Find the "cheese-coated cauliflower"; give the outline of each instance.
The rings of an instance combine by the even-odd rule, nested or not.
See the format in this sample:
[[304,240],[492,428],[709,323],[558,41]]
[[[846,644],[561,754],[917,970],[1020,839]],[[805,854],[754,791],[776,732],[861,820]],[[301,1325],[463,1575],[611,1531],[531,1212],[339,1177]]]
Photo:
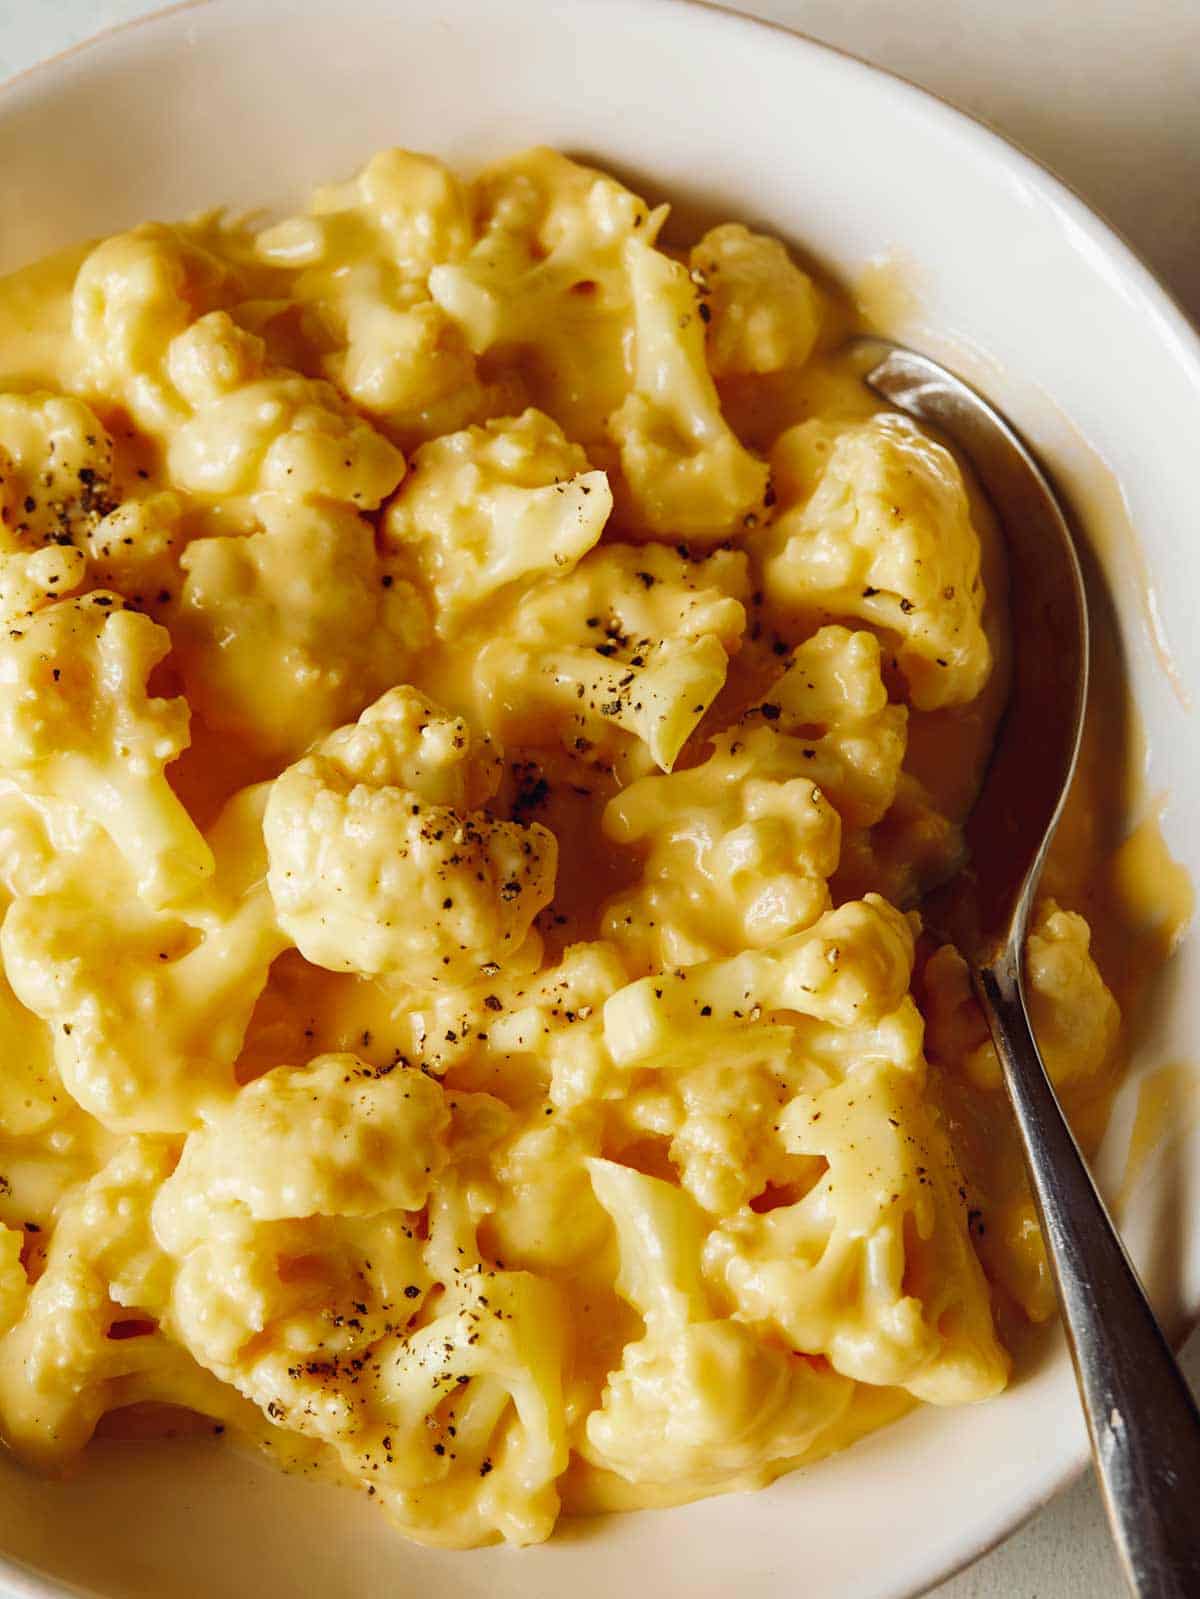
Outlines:
[[[362,1218],[322,1214],[287,1220],[255,1220],[248,1208],[292,1210],[305,1203],[311,1179],[341,1208],[405,1198],[430,1184],[412,1146],[404,1151],[401,1176],[392,1175],[381,1145],[369,1156],[373,1177],[355,1178],[339,1121],[305,1130],[279,1124],[266,1133],[301,1157],[298,1190],[253,1194],[224,1158],[215,1188],[209,1184],[204,1145],[163,1185],[152,1209],[155,1235],[178,1268],[164,1323],[196,1360],[261,1408],[270,1424],[332,1449],[351,1478],[373,1487],[393,1519],[417,1539],[462,1547],[495,1540],[528,1543],[546,1537],[559,1507],[554,1484],[568,1459],[561,1389],[564,1315],[554,1287],[526,1273],[486,1268],[469,1241],[451,1252],[453,1266],[442,1270],[443,1242],[434,1235],[426,1243],[402,1210]],[[428,1138],[427,1162],[435,1168],[443,1156],[441,1091],[413,1068],[379,1079],[350,1071],[356,1093],[369,1079],[375,1102],[349,1114],[391,1118],[398,1134]],[[384,1106],[377,1093],[385,1083],[408,1085],[425,1081],[427,1099],[406,1120],[404,1099]],[[329,1056],[317,1070],[346,1073]],[[430,1234],[438,1234],[442,1212],[435,1204]],[[451,1178],[439,1185],[439,1196],[454,1192]],[[437,1516],[429,1515],[429,1494],[437,1494]],[[355,1139],[370,1138],[370,1126],[356,1128]]]
[[0,555],[52,546],[68,550],[82,543],[89,530],[113,506],[113,443],[91,409],[76,398],[41,392],[27,394],[0,394]]
[[609,1374],[600,1405],[587,1419],[585,1453],[590,1460],[635,1483],[670,1483],[680,1478],[709,1483],[800,1454],[846,1410],[853,1385],[832,1371],[761,1343],[746,1324],[716,1317],[699,1270],[704,1227],[689,1197],[666,1183],[610,1161],[588,1161],[596,1194],[615,1224],[620,1255],[619,1291],[645,1319],[645,1335],[625,1348],[620,1366]]
[[[422,281],[437,264],[462,259],[472,243],[472,225],[467,195],[457,176],[437,158],[393,147],[376,153],[348,183],[322,186],[313,192],[310,210],[324,225],[357,237],[363,255],[381,254],[404,279]],[[275,229],[269,236],[259,235],[260,252],[285,264],[294,259],[294,251],[264,249],[265,238],[280,237]]]
[[312,1216],[369,1216],[395,1209],[414,1211],[423,1206],[445,1160],[445,1132],[450,1120],[440,1085],[417,1069],[400,1065],[389,1070],[370,1067],[353,1054],[319,1056],[301,1067],[279,1066],[243,1087],[230,1102],[213,1110],[202,1129],[189,1134],[177,1169],[159,1199],[159,1219],[170,1205],[242,1204],[255,1220],[271,1221]]
[[[328,379],[405,447],[448,432],[503,408],[503,399],[515,395],[518,385],[482,381],[464,332],[429,294],[428,277],[434,267],[463,259],[474,239],[467,194],[451,171],[436,159],[392,148],[376,154],[352,181],[316,190],[307,213],[291,217],[261,232],[255,240],[255,255],[276,269],[292,273],[281,313],[302,307],[301,322]],[[276,312],[269,301],[263,308],[267,337]]]
[[513,632],[521,641],[536,646],[568,641],[592,647],[600,657],[625,665],[637,665],[636,657],[659,640],[694,640],[713,634],[729,654],[735,653],[746,623],[745,607],[750,598],[750,578],[746,557],[738,551],[691,552],[684,547],[606,543],[582,560],[569,575],[541,582],[522,598],[513,620]]
[[184,578],[172,635],[188,698],[209,729],[232,734],[274,759],[293,759],[404,676],[428,629],[422,602],[408,583],[394,578],[378,560],[372,526],[352,509],[264,495],[257,502],[261,532],[194,540],[182,555]]
[[598,941],[570,945],[558,963],[529,971],[520,964],[498,971],[488,968],[468,987],[435,989],[410,997],[394,1014],[399,1031],[395,1046],[458,1086],[477,1083],[483,1087],[513,1077],[544,1082],[551,1103],[559,1110],[573,1109],[588,1101],[621,1094],[626,1075],[616,1071],[602,1039],[603,1001],[628,982],[629,974],[614,946]]
[[173,1147],[165,1140],[131,1139],[121,1143],[110,1162],[70,1197],[57,1219],[44,1268],[0,1344],[0,1413],[4,1418],[4,1441],[23,1462],[42,1470],[63,1470],[89,1441],[100,1417],[108,1410],[150,1401],[182,1405],[224,1419],[236,1415],[238,1400],[157,1329],[156,1317],[169,1295],[171,1270],[148,1227],[152,1194],[171,1169]]
[[181,495],[168,491],[122,502],[91,529],[82,548],[86,551],[88,575],[94,584],[117,591],[141,609],[160,614],[180,596],[180,560],[191,536],[187,504]]
[[[470,982],[486,962],[509,963],[531,935],[533,919],[552,896],[557,856],[555,837],[537,823],[526,827],[469,808],[480,783],[480,760],[474,755],[465,722],[445,714],[413,689],[397,688],[384,695],[352,726],[339,730],[274,782],[264,824],[270,862],[269,885],[282,924],[308,960],[333,970],[399,977],[412,984]],[[495,761],[485,749],[483,767],[495,781]]]
[[696,289],[686,269],[637,236],[626,244],[626,262],[635,305],[634,369],[632,391],[609,419],[608,431],[619,452],[623,492],[618,495],[618,519],[647,536],[702,541],[720,541],[741,525],[743,518],[763,505],[769,467],[742,446],[722,416],[718,396],[705,360],[704,326]]
[[689,265],[707,311],[707,362],[715,378],[776,372],[804,365],[819,335],[822,315],[821,297],[811,278],[794,264],[783,245],[776,238],[752,232],[739,223],[727,223],[709,230],[690,251]]
[[[680,1184],[707,1213],[726,1216],[768,1192],[782,1196],[796,1184],[809,1185],[812,1161],[789,1154],[780,1131],[780,1112],[800,1092],[829,1081],[829,1070],[815,1059],[810,1040],[793,1027],[735,1024],[716,1027],[699,1025],[662,1059],[661,1069],[646,1071],[627,1091],[612,1120],[634,1144],[646,1137],[669,1140],[666,1152]],[[627,1146],[610,1126],[608,1146],[618,1157]]]
[[66,597],[81,586],[87,574],[87,561],[83,551],[73,547],[52,544],[39,549],[0,554],[0,627],[17,623],[52,602]]
[[655,764],[668,771],[725,681],[728,657],[739,648],[749,582],[745,556],[728,550],[696,559],[685,549],[609,544],[591,551],[568,576],[543,579],[519,600],[508,636],[491,641],[479,654],[474,676],[484,722],[507,744],[536,748],[560,744],[571,751],[610,760],[633,740],[646,749]]
[[166,654],[171,643],[165,630],[140,613],[124,609],[120,595],[98,591],[53,603],[9,626],[0,636],[0,770],[30,796],[62,799],[77,805],[111,837],[136,875],[137,891],[150,905],[168,904],[189,897],[212,871],[212,854],[164,776],[164,769],[188,744],[188,708],[185,700],[150,697],[145,686],[150,673]]
[[257,1222],[239,1202],[205,1204],[202,1192],[165,1182],[150,1209],[155,1237],[177,1270],[163,1319],[170,1333],[196,1361],[263,1410],[271,1421],[292,1427],[291,1402],[316,1425],[296,1429],[311,1436],[354,1426],[352,1386],[371,1346],[405,1325],[431,1284],[412,1225],[403,1212],[389,1212],[370,1218],[320,1216]]
[[606,904],[602,923],[604,934],[631,950],[638,962],[654,968],[686,965],[740,949],[768,945],[814,922],[831,905],[827,883],[838,863],[840,828],[838,815],[810,780],[803,750],[797,740],[774,737],[765,749],[749,751],[735,741],[695,768],[639,779],[610,800],[603,817],[604,834],[615,843],[634,849],[643,861],[639,884]]
[[[1035,1035],[1051,1081],[1058,1089],[1099,1074],[1109,1062],[1122,1023],[1119,1008],[1090,952],[1091,933],[1083,916],[1062,909],[1052,898],[1043,898],[1036,905],[1026,943],[1025,991]],[[972,1081],[978,1088],[1001,1089],[1004,1080],[984,1017],[972,990],[967,964],[951,944],[938,950],[925,965],[924,980],[931,1058]]]
[[644,202],[611,178],[547,149],[534,149],[491,167],[471,187],[477,241],[464,260],[435,266],[429,274],[430,292],[477,354],[488,353],[490,363],[519,373],[533,403],[556,419],[571,437],[590,444],[603,438],[604,422],[629,391],[626,346],[633,313],[624,247],[637,231],[652,236],[666,211],[650,216]]
[[238,327],[223,310],[204,316],[173,339],[166,352],[167,369],[177,392],[193,412],[189,419],[173,430],[167,452],[167,468],[175,484],[198,495],[225,496],[270,491],[298,498],[333,499],[366,510],[376,508],[404,476],[404,458],[392,444],[354,412],[330,384],[267,366],[264,341]]
[[1053,899],[1044,899],[1038,905],[1026,943],[1025,979],[1032,1026],[1052,1080],[1058,1087],[1098,1073],[1109,1063],[1121,1023],[1120,1011],[1090,952],[1091,932],[1083,916],[1061,909]]
[[489,1161],[495,1194],[479,1237],[486,1252],[510,1266],[543,1274],[586,1269],[604,1245],[608,1221],[594,1194],[584,1161],[600,1152],[603,1125],[591,1108],[573,1114],[556,1112],[517,1129],[497,1142]]
[[925,436],[910,419],[889,413],[847,427],[810,420],[787,432],[776,445],[775,453],[787,456],[787,476],[797,487],[796,499],[774,521],[765,538],[764,589],[769,608],[801,627],[828,619],[855,617],[879,629],[892,642],[914,706],[925,711],[969,702],[980,693],[991,669],[991,653],[981,622],[984,594],[980,573],[980,549],[960,471],[948,451]]
[[869,827],[881,820],[894,800],[906,747],[907,710],[889,702],[882,676],[880,645],[872,634],[827,625],[793,651],[779,677],[765,689],[761,703],[749,709],[737,728],[713,741],[718,749],[739,749],[769,761],[771,740],[763,737],[762,729],[797,740],[808,778],[820,788],[848,828]]
[[749,1208],[719,1224],[705,1247],[705,1268],[709,1278],[733,1299],[739,1317],[802,1351],[826,1356],[838,1371],[861,1382],[905,1387],[917,1397],[940,1405],[988,1398],[1004,1387],[1010,1364],[993,1327],[988,1289],[968,1235],[965,1190],[949,1142],[922,1097],[922,1065],[919,1050],[914,1060],[852,1070],[844,1080],[812,1095],[799,1095],[781,1115],[784,1140],[793,1153],[821,1158],[828,1167],[801,1200],[758,1214]]
[[627,1064],[670,1053],[673,1040],[690,1035],[698,1023],[722,1024],[783,1011],[846,1027],[872,1022],[895,1010],[907,992],[913,957],[913,932],[905,917],[875,894],[829,911],[810,927],[768,947],[643,978],[612,996],[604,1006],[605,1039],[615,1061]]
[[158,224],[146,224],[103,241],[85,258],[76,277],[72,298],[72,331],[80,359],[80,377],[86,390],[121,400],[136,423],[152,433],[162,433],[186,417],[186,407],[164,368],[167,344],[199,316],[224,305],[236,295],[236,283],[228,265],[180,229]]
[[20,1002],[54,1027],[56,1065],[69,1094],[97,1119],[116,1131],[180,1132],[193,1125],[198,1114],[233,1092],[233,1069],[252,1009],[265,983],[270,964],[287,942],[276,926],[266,886],[261,827],[265,785],[236,794],[215,823],[206,844],[217,864],[214,876],[182,913],[151,909],[132,890],[128,872],[98,833],[57,858],[55,873],[36,891],[16,898],[0,927],[0,954]]
[[544,574],[566,575],[599,538],[613,504],[605,473],[590,470],[584,450],[568,441],[555,421],[531,408],[518,417],[496,420],[436,439],[417,451],[407,480],[389,504],[384,525],[385,543],[433,596],[438,632],[450,637],[467,613],[519,580],[531,581]]

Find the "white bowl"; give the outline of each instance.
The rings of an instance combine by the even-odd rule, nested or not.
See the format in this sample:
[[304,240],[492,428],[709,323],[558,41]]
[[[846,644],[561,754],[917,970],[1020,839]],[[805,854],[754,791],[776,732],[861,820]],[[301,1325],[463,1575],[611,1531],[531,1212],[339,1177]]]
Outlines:
[[[832,271],[853,283],[880,254],[892,253],[908,292],[890,295],[893,330],[954,362],[1002,403],[1047,460],[1099,555],[1115,602],[1126,663],[1148,737],[1148,792],[1170,795],[1165,824],[1175,853],[1200,877],[1200,779],[1191,718],[1164,668],[1161,635],[1171,640],[1178,679],[1200,687],[1200,633],[1192,611],[1200,577],[1195,511],[1200,424],[1200,342],[1144,268],[1073,195],[997,137],[913,87],[806,40],[714,10],[665,0],[411,0],[208,0],[116,32],[17,79],[0,96],[0,267],[149,216],[174,217],[223,201],[236,208],[287,202],[389,143],[433,150],[460,164],[539,141],[586,155],[707,216],[757,221],[799,242]],[[980,1408],[920,1414],[765,1492],[565,1527],[550,1545],[527,1552],[432,1553],[403,1543],[366,1500],[290,1478],[210,1444],[97,1448],[89,1466],[68,1484],[41,1483],[0,1461],[0,1588],[33,1599],[69,1591],[122,1599],[275,1599],[305,1593],[335,1599],[439,1593],[495,1599],[607,1599],[615,1592],[754,1599],[797,1594],[864,1599],[913,1593],[983,1550],[1058,1487],[1084,1459],[1084,1437],[1067,1360],[1056,1336],[1004,1397]],[[1177,1327],[1200,1303],[1200,1139],[1187,1139],[1185,1116],[1123,1220],[1162,1310]],[[1162,1065],[1200,1056],[1200,950],[1192,939],[1164,974],[1131,1082],[1117,1107],[1099,1166],[1110,1193],[1120,1182],[1140,1082]]]

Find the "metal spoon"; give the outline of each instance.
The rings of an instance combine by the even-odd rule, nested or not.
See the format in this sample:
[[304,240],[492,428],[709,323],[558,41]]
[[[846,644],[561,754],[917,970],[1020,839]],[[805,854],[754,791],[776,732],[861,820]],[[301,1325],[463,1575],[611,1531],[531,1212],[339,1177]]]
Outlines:
[[948,929],[966,958],[998,1052],[1021,1137],[1081,1395],[1104,1504],[1131,1591],[1144,1599],[1196,1599],[1200,1594],[1200,1415],[1059,1106],[1030,1027],[1023,990],[1023,949],[1038,882],[1077,761],[1086,705],[1089,652],[1087,601],[1079,562],[1062,510],[1035,460],[1005,420],[975,391],[930,359],[881,339],[859,338],[852,345],[866,367],[864,382],[893,406],[942,430],[968,457],[1004,528],[1013,601],[1014,673],[1010,699],[985,782],[968,823],[969,879],[940,891],[938,906],[952,908]]

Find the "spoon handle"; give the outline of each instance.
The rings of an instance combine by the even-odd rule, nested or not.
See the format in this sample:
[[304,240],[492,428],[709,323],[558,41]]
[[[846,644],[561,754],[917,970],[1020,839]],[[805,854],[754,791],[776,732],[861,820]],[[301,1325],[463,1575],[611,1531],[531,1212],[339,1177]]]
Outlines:
[[1200,1593],[1200,1416],[1061,1110],[1031,1030],[1021,988],[1019,956],[1014,939],[994,962],[977,970],[976,981],[1014,1107],[1081,1394],[1104,1503],[1132,1593],[1143,1599],[1195,1599]]

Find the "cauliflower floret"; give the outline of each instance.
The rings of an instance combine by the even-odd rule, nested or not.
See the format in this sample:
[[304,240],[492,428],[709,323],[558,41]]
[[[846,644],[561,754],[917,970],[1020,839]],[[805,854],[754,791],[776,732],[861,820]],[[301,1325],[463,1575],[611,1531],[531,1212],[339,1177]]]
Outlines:
[[91,1114],[116,1131],[178,1132],[190,1126],[200,1112],[233,1092],[233,1067],[254,1005],[265,983],[270,963],[288,943],[276,926],[266,886],[261,828],[266,789],[262,784],[231,799],[208,837],[217,870],[204,895],[192,900],[184,916],[148,908],[132,891],[127,871],[95,832],[76,852],[60,854],[55,873],[39,891],[15,899],[0,929],[0,954],[20,1002],[55,1027],[55,1059],[65,1088]]
[[633,310],[623,246],[638,231],[651,237],[665,217],[665,209],[650,217],[644,202],[609,177],[543,148],[523,153],[488,170],[471,187],[479,239],[464,261],[436,266],[429,274],[430,293],[463,332],[472,351],[519,371],[534,404],[554,417],[570,436],[590,445],[603,437],[605,420],[626,396],[629,384],[625,350]]
[[243,1088],[230,1103],[213,1111],[204,1128],[189,1135],[173,1183],[175,1190],[204,1205],[240,1203],[255,1220],[270,1221],[311,1216],[368,1216],[395,1209],[416,1211],[424,1204],[445,1160],[444,1134],[449,1122],[441,1086],[410,1066],[378,1071],[350,1053],[316,1057],[303,1067],[279,1066]]
[[745,606],[750,597],[750,578],[746,556],[733,550],[693,553],[683,547],[606,543],[583,559],[569,575],[541,582],[522,598],[514,616],[513,631],[525,644],[547,646],[564,641],[592,647],[602,658],[636,666],[634,658],[659,640],[695,640],[711,634],[720,640],[728,655],[735,652],[746,624]]
[[627,1146],[616,1129],[628,1127],[630,1141],[669,1139],[667,1154],[683,1188],[708,1212],[725,1216],[765,1195],[777,1202],[794,1189],[807,1190],[815,1178],[814,1161],[788,1153],[780,1134],[780,1113],[798,1092],[828,1083],[831,1073],[804,1048],[807,1041],[796,1027],[760,1024],[751,1028],[736,1023],[716,1027],[696,1025],[653,1070],[643,1069],[618,1106],[606,1140],[610,1152],[619,1157]]
[[875,894],[828,912],[809,928],[768,947],[640,979],[611,997],[604,1006],[605,1039],[614,1060],[625,1065],[670,1055],[674,1040],[686,1037],[702,1020],[713,1026],[781,1011],[848,1028],[878,1020],[896,1009],[906,997],[913,958],[913,932],[905,917]]
[[87,574],[86,557],[81,550],[67,546],[50,545],[40,549],[0,554],[0,627],[16,623],[56,600],[67,597],[82,584]]
[[338,500],[364,510],[376,508],[394,489],[405,472],[401,453],[353,411],[330,384],[267,368],[263,340],[237,327],[224,311],[205,316],[172,339],[167,351],[167,369],[177,390],[194,413],[171,433],[166,462],[174,483],[197,494],[220,496],[272,491],[294,497]]
[[599,1116],[589,1109],[556,1115],[519,1127],[495,1146],[489,1162],[495,1185],[493,1207],[480,1229],[480,1242],[486,1253],[515,1267],[543,1275],[584,1269],[603,1248],[608,1230],[607,1219],[595,1197],[585,1165],[585,1158],[599,1154],[602,1134]]
[[166,1140],[130,1139],[120,1146],[110,1162],[68,1201],[56,1223],[44,1270],[29,1293],[22,1312],[0,1343],[0,1425],[5,1441],[23,1461],[45,1470],[62,1469],[84,1448],[104,1411],[146,1402],[180,1404],[224,1420],[239,1416],[238,1400],[200,1369],[155,1326],[170,1291],[171,1266],[155,1243],[148,1224],[152,1194],[170,1171],[174,1147]]
[[[335,240],[345,233],[347,246],[371,257],[381,253],[404,280],[423,281],[437,264],[463,259],[472,244],[472,227],[467,197],[457,176],[436,158],[392,147],[375,154],[349,183],[319,187],[312,196],[311,213]],[[258,237],[258,251],[268,259],[282,265],[293,264],[304,251],[299,239],[282,240],[286,222]]]
[[[971,1181],[973,1234],[985,1269],[1034,1322],[1043,1322],[1055,1313],[1056,1295],[1034,1202],[1027,1183],[1020,1143],[1004,1097],[1002,1070],[964,959],[948,944],[931,955],[923,969],[922,984],[930,1060],[940,1069],[961,1159]],[[1120,1011],[1090,953],[1088,923],[1047,897],[1036,905],[1025,950],[1025,992],[1042,1059],[1068,1114],[1095,1101],[1096,1083],[1110,1063],[1121,1025]]]
[[[456,1199],[456,1177],[445,1172],[431,1201],[428,1242],[401,1210],[367,1218],[321,1217],[258,1221],[249,1214],[244,1176],[230,1167],[227,1181],[209,1186],[204,1156],[191,1166],[186,1155],[180,1169],[162,1187],[152,1213],[155,1233],[180,1268],[164,1323],[199,1361],[261,1408],[273,1424],[334,1449],[350,1476],[374,1488],[390,1513],[411,1536],[465,1547],[496,1538],[524,1544],[547,1536],[559,1508],[554,1483],[568,1459],[561,1388],[565,1316],[556,1290],[524,1272],[485,1268]],[[357,1206],[362,1192],[346,1171],[328,1197]],[[394,1177],[381,1159],[372,1204],[396,1194]],[[413,1180],[407,1198],[430,1181],[407,1150],[403,1161]],[[270,1193],[265,1209],[294,1208],[293,1199]],[[414,1071],[375,1081],[409,1084],[422,1075]],[[282,1126],[272,1135],[294,1147],[298,1135]],[[455,1096],[455,1109],[467,1113],[469,1096]]]
[[666,1183],[610,1161],[588,1161],[595,1193],[616,1227],[620,1257],[619,1291],[645,1319],[645,1335],[625,1348],[620,1367],[609,1375],[600,1407],[587,1418],[585,1453],[590,1461],[636,1483],[669,1483],[682,1479],[712,1482],[798,1455],[843,1414],[851,1398],[852,1384],[832,1371],[763,1344],[741,1321],[716,1319],[699,1268],[704,1229],[699,1215],[688,1196]]
[[152,433],[165,433],[186,418],[187,409],[164,368],[168,343],[198,317],[235,299],[237,288],[227,264],[190,238],[183,229],[147,223],[131,231],[104,240],[85,259],[76,278],[72,300],[72,330],[80,358],[80,374],[84,387],[109,399],[120,398],[137,424]]
[[[416,1313],[431,1283],[411,1221],[402,1211],[367,1218],[315,1216],[258,1222],[240,1202],[208,1203],[202,1190],[175,1176],[163,1183],[151,1209],[154,1235],[177,1269],[163,1320],[170,1334],[201,1364],[280,1423],[292,1398],[322,1425],[347,1428],[353,1424],[352,1396],[346,1392],[361,1367],[352,1364]],[[288,1416],[285,1424],[303,1433],[314,1430]]]
[[330,504],[307,504],[264,494],[258,502],[260,533],[195,540],[181,557],[185,578],[173,636],[189,702],[210,729],[236,735],[270,758],[292,760],[402,677],[428,629],[421,600],[409,585],[385,572],[376,554],[373,528],[353,510]]
[[432,990],[415,997],[393,1016],[398,1028],[393,1047],[418,1059],[459,1088],[491,1088],[503,1081],[547,1081],[550,1102],[561,1111],[624,1091],[626,1075],[615,1071],[602,1037],[602,1007],[606,999],[628,982],[629,973],[612,945],[593,941],[568,946],[559,963],[533,972],[488,969],[469,986]]
[[136,875],[138,893],[152,906],[177,902],[190,896],[212,871],[212,855],[162,771],[188,744],[187,702],[147,696],[146,679],[170,648],[169,635],[146,616],[124,609],[120,596],[98,590],[82,598],[57,601],[11,627],[0,640],[0,769],[31,797],[64,799],[76,804],[110,835]]
[[690,964],[748,947],[763,947],[809,925],[831,907],[827,882],[838,864],[840,827],[838,816],[809,778],[803,750],[795,739],[773,738],[766,748],[751,752],[733,740],[699,766],[667,776],[651,775],[632,784],[609,801],[602,820],[606,838],[637,851],[644,861],[639,885],[607,902],[602,915],[603,934],[630,949],[639,963],[655,969]]
[[1090,930],[1083,916],[1061,909],[1053,899],[1040,901],[1026,943],[1025,979],[1031,1022],[1052,1081],[1059,1087],[1098,1074],[1111,1058],[1120,1027],[1121,1013],[1090,952]]
[[98,586],[115,590],[139,606],[155,611],[178,599],[180,584],[180,558],[190,538],[186,501],[175,492],[154,493],[141,500],[127,500],[105,516],[88,533],[85,545],[90,579]]
[[227,308],[242,296],[231,270],[181,230],[150,225],[105,241],[83,262],[73,293],[73,332],[82,352],[81,381],[109,400],[120,399],[142,429],[165,440],[168,474],[175,485],[203,495],[249,494],[264,488],[303,497],[339,498],[364,510],[376,507],[399,482],[405,464],[398,450],[353,412],[332,386],[284,369],[268,369],[263,339],[232,322]]
[[819,333],[822,316],[821,298],[812,280],[795,265],[779,240],[749,231],[743,224],[729,223],[710,230],[690,252],[689,263],[706,308],[708,368],[716,378],[773,372],[802,366],[811,353]]
[[[1122,1023],[1119,1008],[1090,953],[1090,930],[1083,916],[1062,910],[1054,900],[1046,897],[1037,903],[1027,938],[1025,953],[1025,993],[1035,1034],[1050,1080],[1059,1089],[1099,1074],[1109,1061]],[[1004,1079],[981,1008],[974,995],[966,963],[954,947],[946,944],[927,961],[924,972],[931,1057],[983,1089],[1002,1089]]]
[[868,827],[880,821],[894,800],[906,747],[907,710],[889,703],[881,672],[881,655],[878,641],[871,634],[828,625],[793,651],[781,675],[767,688],[762,702],[745,713],[738,728],[713,740],[718,749],[741,746],[752,755],[769,761],[768,744],[760,729],[799,740],[806,774],[837,810],[848,828]]
[[769,468],[741,445],[724,420],[714,383],[705,363],[704,330],[696,289],[686,269],[637,236],[626,243],[626,259],[635,305],[635,359],[632,391],[609,419],[608,432],[619,450],[624,492],[618,494],[618,518],[648,536],[705,541],[722,540],[765,500]]
[[[463,332],[428,294],[428,274],[437,265],[462,259],[474,238],[466,196],[456,177],[438,160],[393,148],[376,154],[351,182],[317,190],[309,214],[290,218],[257,235],[255,253],[273,267],[294,272],[281,305],[291,312],[300,304],[305,332],[330,380],[405,446],[443,434],[504,407],[504,400],[515,397],[518,385],[482,381]],[[271,305],[266,305],[264,330],[270,336]]]
[[918,1398],[941,1405],[989,1398],[1005,1386],[1010,1362],[994,1331],[988,1289],[968,1235],[964,1185],[950,1146],[922,1097],[923,1064],[918,1053],[915,1062],[853,1069],[845,1080],[813,1095],[799,1095],[781,1115],[784,1140],[794,1154],[821,1158],[829,1167],[799,1202],[757,1214],[749,1208],[719,1224],[705,1247],[704,1270],[733,1299],[739,1318],[805,1352],[824,1354],[837,1370],[862,1382],[905,1387]]
[[894,645],[913,705],[924,711],[968,703],[980,693],[991,669],[991,653],[981,622],[984,594],[980,573],[980,541],[971,521],[963,479],[953,458],[906,417],[887,414],[845,427],[810,420],[785,433],[775,446],[799,492],[796,502],[779,515],[765,536],[764,589],[769,607],[801,627],[833,617],[856,617],[880,629]]
[[[313,753],[285,771],[274,783],[264,825],[270,862],[269,885],[282,923],[307,959],[332,970],[397,976],[413,984],[470,982],[484,963],[519,960],[537,914],[552,896],[557,854],[555,837],[537,824],[524,827],[469,809],[479,763],[472,755],[466,723],[444,713],[411,688],[396,688],[367,709],[357,723],[334,733]],[[493,786],[497,776],[494,758],[488,765]]]
[[90,409],[78,399],[48,393],[0,394],[0,554],[56,546],[69,550],[112,506],[113,440]]
[[744,627],[748,580],[745,558],[738,552],[720,551],[696,560],[685,550],[615,544],[602,546],[585,557],[568,577],[543,579],[520,599],[506,638],[493,640],[481,652],[474,672],[483,721],[507,744],[537,748],[560,743],[569,750],[611,759],[633,735],[662,769],[668,770],[725,681],[728,657],[737,650]]
[[583,449],[568,442],[557,424],[540,412],[529,410],[519,417],[502,419],[436,439],[419,449],[405,484],[389,505],[384,526],[386,545],[410,563],[435,600],[438,632],[451,637],[465,614],[518,580],[549,574],[565,575],[599,539],[613,503],[605,474],[590,470]]

